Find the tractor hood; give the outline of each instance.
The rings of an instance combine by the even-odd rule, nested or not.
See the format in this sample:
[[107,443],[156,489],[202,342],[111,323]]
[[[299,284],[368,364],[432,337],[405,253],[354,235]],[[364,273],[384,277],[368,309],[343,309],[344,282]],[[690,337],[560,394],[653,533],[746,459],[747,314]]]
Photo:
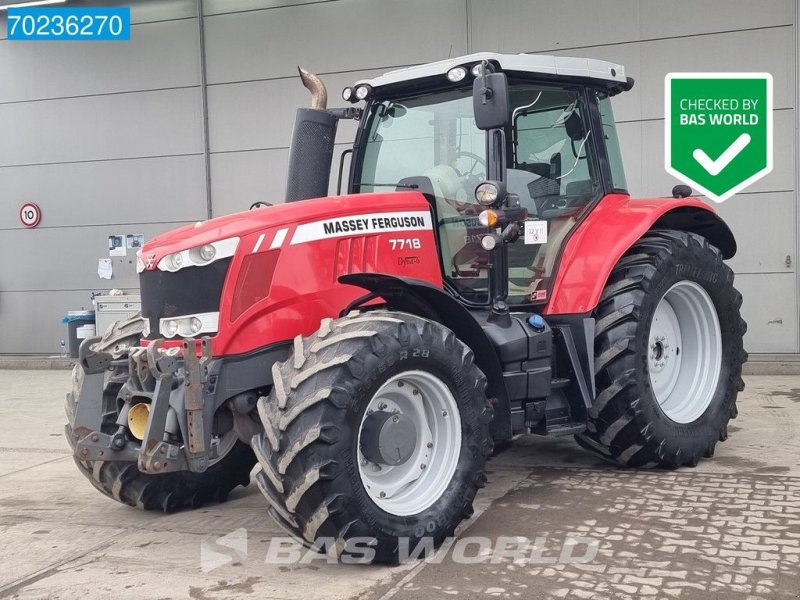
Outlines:
[[252,234],[283,226],[291,228],[295,224],[362,213],[413,208],[420,209],[429,206],[421,194],[416,192],[391,192],[387,193],[373,193],[321,198],[264,207],[219,217],[178,228],[157,236],[146,243],[137,255],[139,259],[138,270],[154,270],[165,256],[201,247],[210,243],[235,238],[241,239]]

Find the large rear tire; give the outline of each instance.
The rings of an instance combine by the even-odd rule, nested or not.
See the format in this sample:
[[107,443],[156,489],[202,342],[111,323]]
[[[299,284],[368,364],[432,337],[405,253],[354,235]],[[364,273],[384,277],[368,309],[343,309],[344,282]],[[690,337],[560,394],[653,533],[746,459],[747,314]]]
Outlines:
[[[187,507],[195,508],[210,502],[222,502],[236,486],[248,486],[250,472],[255,463],[255,457],[250,447],[236,439],[234,443],[226,444],[227,452],[203,473],[177,472],[159,475],[151,475],[140,472],[136,463],[129,461],[87,461],[74,458],[81,473],[104,495],[118,502],[145,510],[159,510],[170,512]],[[109,352],[115,360],[127,358],[130,348],[138,345],[142,331],[142,319],[138,316],[116,323],[102,336],[95,349]],[[103,395],[103,428],[106,433],[112,433],[116,430],[117,408],[117,395],[128,374],[127,367],[118,366],[105,375]],[[67,395],[66,412],[68,417],[67,440],[74,445],[71,433],[74,415],[74,404],[83,379],[83,369],[77,364],[72,371],[73,391]]]
[[[401,557],[399,547],[404,537],[412,551],[423,538],[431,538],[434,546],[440,544],[462,520],[470,516],[476,491],[485,484],[484,464],[493,449],[488,424],[493,413],[485,394],[486,379],[473,362],[473,353],[444,326],[403,312],[375,311],[335,320],[326,319],[314,336],[295,338],[293,355],[284,363],[273,365],[274,389],[257,403],[265,431],[252,439],[262,470],[255,479],[269,503],[269,511],[277,523],[302,542],[317,549],[372,562],[394,563]],[[369,539],[374,555],[368,559],[348,542]],[[377,430],[391,432],[376,442]],[[390,437],[393,443],[391,457],[385,453]]]
[[618,464],[636,467],[666,467],[695,466],[700,458],[713,456],[716,443],[728,438],[728,421],[737,416],[736,394],[745,387],[740,373],[747,356],[742,347],[746,325],[739,314],[743,296],[733,287],[734,272],[723,262],[719,251],[703,237],[690,233],[669,230],[651,232],[630,248],[612,272],[595,313],[595,365],[597,397],[590,411],[587,431],[576,438],[581,445]]

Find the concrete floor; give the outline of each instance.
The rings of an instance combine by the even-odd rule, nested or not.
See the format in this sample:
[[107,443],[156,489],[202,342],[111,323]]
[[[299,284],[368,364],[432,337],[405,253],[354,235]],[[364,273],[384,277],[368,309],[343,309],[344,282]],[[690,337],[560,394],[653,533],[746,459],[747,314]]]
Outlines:
[[[312,599],[367,598],[376,600],[443,597],[596,598],[800,598],[800,376],[748,377],[730,440],[718,446],[716,457],[684,471],[624,471],[597,461],[568,439],[552,440],[525,438],[490,463],[490,483],[478,496],[475,515],[460,531],[461,536],[480,536],[462,552],[477,564],[456,564],[454,548],[439,560],[417,561],[394,568],[328,564],[319,559],[306,564],[266,564],[270,540],[282,535],[266,515],[261,495],[254,485],[234,492],[229,503],[171,515],[144,513],[106,500],[76,471],[63,438],[63,397],[70,384],[67,371],[0,371],[0,421],[3,427],[0,452],[0,598],[251,598]],[[530,540],[536,551],[522,556],[488,557],[479,539],[498,547],[498,538]],[[571,554],[561,554],[570,539],[577,545]]]

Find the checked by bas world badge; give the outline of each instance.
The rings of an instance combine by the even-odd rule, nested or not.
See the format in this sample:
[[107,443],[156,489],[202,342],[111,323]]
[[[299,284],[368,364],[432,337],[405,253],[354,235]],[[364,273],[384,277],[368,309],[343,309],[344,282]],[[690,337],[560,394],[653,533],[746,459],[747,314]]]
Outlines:
[[722,202],[772,171],[772,76],[767,73],[669,73],[665,79],[665,168],[669,173],[717,202]]

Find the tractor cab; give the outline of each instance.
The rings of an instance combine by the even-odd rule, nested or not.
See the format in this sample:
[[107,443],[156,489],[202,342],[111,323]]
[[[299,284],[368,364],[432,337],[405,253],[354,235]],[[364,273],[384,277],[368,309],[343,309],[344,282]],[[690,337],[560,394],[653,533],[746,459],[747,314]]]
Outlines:
[[[467,304],[488,305],[501,298],[513,306],[546,303],[557,259],[565,239],[595,202],[610,192],[628,193],[609,97],[632,86],[621,65],[585,59],[480,53],[437,63],[395,71],[343,90],[345,100],[367,100],[353,152],[349,181],[350,193],[413,189],[424,192],[433,206],[440,249],[442,274],[449,290]],[[528,232],[512,230],[506,238],[495,249],[489,236],[505,223],[482,224],[481,213],[488,208],[525,210]],[[493,194],[481,203],[475,193],[488,188]],[[508,266],[492,276],[493,267]]]

